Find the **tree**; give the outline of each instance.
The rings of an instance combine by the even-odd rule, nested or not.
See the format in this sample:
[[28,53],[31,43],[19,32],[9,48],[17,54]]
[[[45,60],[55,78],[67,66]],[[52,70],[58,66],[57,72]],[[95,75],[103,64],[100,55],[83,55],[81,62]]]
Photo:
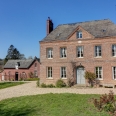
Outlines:
[[9,49],[8,47],[8,51],[5,59],[4,60],[4,64],[10,59],[25,59],[24,54],[22,54],[17,50],[18,49],[13,46],[13,45],[10,45]]

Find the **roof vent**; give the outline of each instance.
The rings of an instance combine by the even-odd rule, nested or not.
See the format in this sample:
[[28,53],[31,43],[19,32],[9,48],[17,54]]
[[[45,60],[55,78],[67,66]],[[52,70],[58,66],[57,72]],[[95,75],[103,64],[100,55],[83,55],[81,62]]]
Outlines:
[[106,32],[105,28],[104,30],[103,28],[102,32]]
[[57,36],[60,36],[61,33],[58,33]]

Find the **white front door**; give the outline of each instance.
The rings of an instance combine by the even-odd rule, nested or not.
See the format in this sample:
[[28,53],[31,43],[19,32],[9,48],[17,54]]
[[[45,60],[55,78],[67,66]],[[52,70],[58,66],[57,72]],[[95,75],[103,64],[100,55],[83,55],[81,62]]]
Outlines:
[[85,84],[85,77],[84,76],[85,72],[83,67],[78,67],[77,70],[77,84]]

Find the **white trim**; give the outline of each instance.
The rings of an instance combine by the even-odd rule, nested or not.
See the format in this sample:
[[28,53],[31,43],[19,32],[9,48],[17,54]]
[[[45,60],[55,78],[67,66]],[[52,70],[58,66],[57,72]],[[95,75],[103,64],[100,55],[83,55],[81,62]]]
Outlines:
[[[67,57],[67,48],[65,47],[60,47],[60,58],[68,58]],[[66,54],[66,57],[65,56]]]
[[114,79],[114,72],[113,68],[115,67],[116,70],[116,66],[112,66],[112,76],[113,78],[112,79],[115,80],[116,80],[116,79]]
[[[47,76],[46,77],[47,77],[47,79],[53,78],[53,70],[51,66],[49,66],[47,67]],[[48,68],[51,68],[50,70],[50,77],[48,77]],[[52,69],[52,70],[51,70]],[[52,72],[52,73],[51,73]],[[51,75],[52,75],[52,76]]]
[[[102,69],[102,70],[101,74],[102,78],[99,78],[99,77],[95,79],[99,80],[103,80],[103,67],[101,66],[97,66],[95,68],[95,75],[96,73],[96,69],[97,67],[100,68],[101,67]],[[97,71],[99,72],[99,70]],[[98,73],[98,74],[99,74],[100,73]]]
[[[60,69],[60,78],[63,79],[67,79],[67,70],[66,66],[61,66]],[[62,67],[65,68],[66,73],[66,77],[63,77],[61,76],[62,72]]]

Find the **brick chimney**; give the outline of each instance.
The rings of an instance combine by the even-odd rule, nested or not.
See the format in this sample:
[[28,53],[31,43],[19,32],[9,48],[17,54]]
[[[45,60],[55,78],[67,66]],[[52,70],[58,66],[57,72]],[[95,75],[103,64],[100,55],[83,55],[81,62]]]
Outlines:
[[51,19],[49,18],[51,17],[48,17],[47,22],[47,36],[52,30],[53,32],[53,24]]

